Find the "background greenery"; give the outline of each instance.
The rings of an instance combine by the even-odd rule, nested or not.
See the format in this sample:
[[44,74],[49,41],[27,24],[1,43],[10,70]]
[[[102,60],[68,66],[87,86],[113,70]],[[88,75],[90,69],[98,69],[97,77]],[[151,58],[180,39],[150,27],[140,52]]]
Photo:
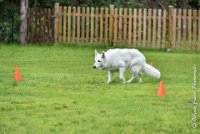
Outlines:
[[[193,70],[192,66],[196,63],[199,68],[200,64],[200,57],[199,53],[191,52],[183,53],[179,52],[173,53],[168,53],[156,50],[152,51],[146,50],[141,50],[146,57],[148,63],[153,62],[155,67],[160,70],[165,84],[166,96],[161,98],[157,96],[159,81],[144,75],[144,83],[138,83],[138,77],[137,82],[128,84],[122,84],[119,79],[118,74],[114,75],[112,84],[106,84],[107,78],[107,71],[97,70],[92,68],[94,61],[94,48],[99,51],[108,49],[95,46],[93,47],[77,46],[28,46],[12,45],[8,46],[0,44],[0,130],[0,134],[6,134],[13,133],[19,134],[35,133],[40,134],[61,133],[68,134],[72,133],[76,134],[120,134],[124,133],[135,134],[143,133],[150,134],[180,133],[187,134],[197,134],[199,131],[199,124],[197,129],[192,128],[193,100],[193,91],[192,87],[193,79]],[[22,81],[14,81],[14,71],[17,64],[23,79]],[[127,80],[130,76],[130,73],[126,72],[125,77]],[[199,76],[196,83],[200,83]]]

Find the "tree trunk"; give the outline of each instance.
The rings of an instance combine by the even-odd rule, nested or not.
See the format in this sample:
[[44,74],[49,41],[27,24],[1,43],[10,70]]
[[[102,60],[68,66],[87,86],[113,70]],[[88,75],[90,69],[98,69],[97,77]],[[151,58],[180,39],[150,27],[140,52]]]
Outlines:
[[21,2],[20,15],[20,38],[21,44],[25,45],[27,42],[27,14],[28,4],[28,0],[21,0],[20,4]]

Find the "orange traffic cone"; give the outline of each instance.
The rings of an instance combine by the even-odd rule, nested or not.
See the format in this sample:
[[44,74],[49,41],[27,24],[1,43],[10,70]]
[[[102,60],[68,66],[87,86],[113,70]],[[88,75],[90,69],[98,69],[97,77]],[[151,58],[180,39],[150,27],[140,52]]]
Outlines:
[[154,66],[153,62],[152,61],[150,64],[153,68]]
[[18,67],[16,65],[15,73],[14,80],[18,81],[22,80],[22,78],[19,71]]
[[164,83],[162,79],[160,82],[160,85],[158,91],[158,96],[165,96],[166,95],[165,92]]

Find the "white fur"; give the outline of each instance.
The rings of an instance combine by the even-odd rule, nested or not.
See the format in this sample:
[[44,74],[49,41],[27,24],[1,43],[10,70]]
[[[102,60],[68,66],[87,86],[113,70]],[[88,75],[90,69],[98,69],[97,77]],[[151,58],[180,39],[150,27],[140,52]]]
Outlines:
[[[158,70],[146,63],[144,55],[136,49],[111,49],[106,52],[103,51],[100,55],[95,49],[95,62],[93,66],[93,68],[99,68],[108,70],[108,79],[107,83],[113,82],[112,81],[112,75],[114,71],[119,71],[119,75],[120,79],[121,80],[125,83],[127,82],[131,82],[135,79],[136,75],[139,75],[140,79],[139,82],[142,82],[142,71],[148,75],[148,76],[160,79],[161,75],[159,71],[160,70]],[[126,69],[130,69],[132,73],[132,77],[127,81],[125,81],[124,77],[124,73]]]

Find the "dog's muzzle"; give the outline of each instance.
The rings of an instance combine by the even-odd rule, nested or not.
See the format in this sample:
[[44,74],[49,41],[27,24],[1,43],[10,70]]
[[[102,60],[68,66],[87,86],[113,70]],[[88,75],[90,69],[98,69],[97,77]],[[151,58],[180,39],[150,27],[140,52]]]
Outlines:
[[94,69],[96,69],[96,66],[93,66]]

